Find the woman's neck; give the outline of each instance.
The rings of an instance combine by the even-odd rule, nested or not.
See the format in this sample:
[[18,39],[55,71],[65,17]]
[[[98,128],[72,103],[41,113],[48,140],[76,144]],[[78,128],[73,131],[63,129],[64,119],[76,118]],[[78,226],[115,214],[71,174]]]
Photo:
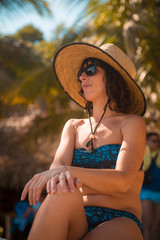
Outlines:
[[[107,99],[104,99],[102,103],[102,101],[100,102],[93,103],[93,117],[96,123],[97,122],[98,122],[102,115],[104,111],[104,108],[107,102]],[[109,106],[107,106],[107,108],[105,112],[104,118],[108,116],[114,115],[115,113],[115,112],[110,110]]]

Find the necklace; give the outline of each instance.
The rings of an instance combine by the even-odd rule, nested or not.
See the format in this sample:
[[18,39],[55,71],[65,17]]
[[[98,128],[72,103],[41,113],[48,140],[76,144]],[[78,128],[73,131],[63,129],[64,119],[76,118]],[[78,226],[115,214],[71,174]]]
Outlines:
[[91,131],[90,138],[89,136],[90,140],[87,142],[86,147],[92,146],[91,147],[92,154],[93,153],[95,153],[96,149],[94,147],[93,142],[95,138],[95,136],[94,136],[99,125],[102,120],[103,117],[105,113],[107,108],[108,102],[107,102],[104,108],[103,114],[102,115],[95,128],[93,132],[93,129],[91,120],[91,116],[89,114],[89,120]]

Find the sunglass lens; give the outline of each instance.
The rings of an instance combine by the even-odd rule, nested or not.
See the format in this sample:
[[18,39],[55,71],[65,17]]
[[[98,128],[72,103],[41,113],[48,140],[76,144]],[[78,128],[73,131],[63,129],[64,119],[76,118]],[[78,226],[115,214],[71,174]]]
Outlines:
[[152,140],[153,143],[159,143],[159,140]]
[[89,67],[88,67],[85,72],[87,74],[85,75],[91,76],[95,74],[96,70],[96,66],[94,65]]

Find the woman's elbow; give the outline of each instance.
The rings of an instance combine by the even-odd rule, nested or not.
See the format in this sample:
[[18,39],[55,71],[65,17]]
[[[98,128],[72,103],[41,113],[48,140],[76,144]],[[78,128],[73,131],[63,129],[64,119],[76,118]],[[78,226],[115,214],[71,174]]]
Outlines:
[[129,189],[130,188],[129,185],[125,184],[127,185],[123,184],[119,187],[119,192],[123,194],[127,192]]
[[127,192],[130,188],[132,184],[133,181],[125,175],[123,175],[121,179],[121,181],[119,181],[118,188],[119,188],[119,192],[123,194]]

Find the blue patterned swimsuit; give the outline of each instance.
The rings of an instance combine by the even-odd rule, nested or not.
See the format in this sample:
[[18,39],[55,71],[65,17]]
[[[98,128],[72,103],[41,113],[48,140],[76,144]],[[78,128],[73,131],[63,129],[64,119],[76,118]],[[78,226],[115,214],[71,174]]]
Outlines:
[[[75,166],[83,168],[87,168],[104,169],[108,168],[109,169],[114,169],[116,164],[116,162],[121,145],[119,144],[107,144],[109,145],[104,145],[98,148],[97,148],[95,153],[90,152],[83,148],[76,149],[74,150],[72,166]],[[96,227],[97,226],[102,223],[109,220],[120,217],[125,217],[129,218],[135,222],[138,226],[142,233],[142,225],[139,219],[133,214],[126,211],[113,209],[103,207],[89,206],[85,206],[85,211],[87,218],[89,229],[89,231]]]

